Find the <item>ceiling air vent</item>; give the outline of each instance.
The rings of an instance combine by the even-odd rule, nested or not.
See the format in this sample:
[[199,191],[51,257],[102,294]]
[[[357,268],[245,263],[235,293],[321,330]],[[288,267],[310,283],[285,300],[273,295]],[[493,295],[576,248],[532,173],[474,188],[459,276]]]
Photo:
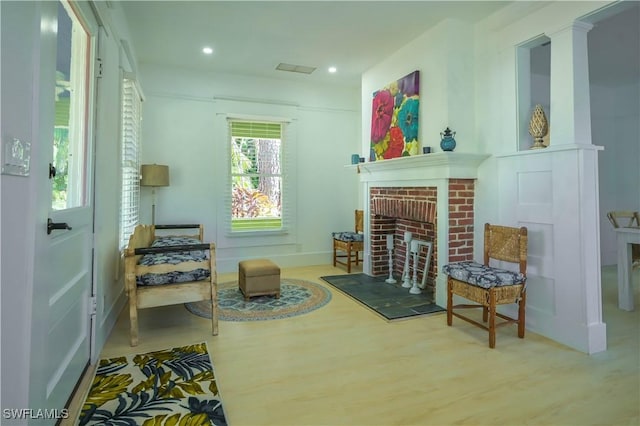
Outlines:
[[276,68],[276,70],[282,71],[302,73],[305,74],[310,74],[316,70],[316,68],[315,67],[311,67],[299,65],[288,64],[284,63],[280,63]]

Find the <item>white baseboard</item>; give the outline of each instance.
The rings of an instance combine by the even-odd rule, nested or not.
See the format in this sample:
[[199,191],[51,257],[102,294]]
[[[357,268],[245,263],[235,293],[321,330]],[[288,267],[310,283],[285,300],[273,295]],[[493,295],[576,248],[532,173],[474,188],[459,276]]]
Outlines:
[[[273,254],[265,256],[261,256],[261,258],[267,258],[281,267],[291,268],[292,267],[300,267],[314,265],[324,265],[332,263],[332,252],[317,252],[315,253],[299,253]],[[228,258],[217,258],[216,261],[218,273],[223,273],[238,272],[238,263],[242,260],[249,259],[244,257],[230,257]]]
[[[574,323],[557,315],[553,315],[548,312],[539,310],[532,306],[527,306],[526,311],[526,331],[536,333],[584,353],[593,354],[607,350],[606,339],[606,323],[600,323],[589,324],[579,323]],[[517,315],[517,308],[514,306],[503,307],[498,310],[509,315],[513,316]]]

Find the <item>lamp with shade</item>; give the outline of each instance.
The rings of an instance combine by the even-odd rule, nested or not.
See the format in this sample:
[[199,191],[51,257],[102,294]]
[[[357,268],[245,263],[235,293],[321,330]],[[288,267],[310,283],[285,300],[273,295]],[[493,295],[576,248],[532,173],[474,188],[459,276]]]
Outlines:
[[167,165],[148,164],[141,166],[141,176],[140,185],[150,187],[152,188],[152,224],[155,225],[155,208],[156,204],[155,191],[155,187],[164,187],[169,186],[169,169]]

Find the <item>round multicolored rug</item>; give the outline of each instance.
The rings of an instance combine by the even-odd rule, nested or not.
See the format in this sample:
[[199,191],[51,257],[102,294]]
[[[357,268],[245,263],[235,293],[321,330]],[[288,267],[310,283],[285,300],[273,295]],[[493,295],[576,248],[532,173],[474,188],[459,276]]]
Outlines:
[[[279,300],[272,296],[255,296],[246,302],[239,289],[237,280],[218,284],[218,292],[219,320],[230,321],[258,321],[285,318],[304,314],[320,308],[328,303],[331,299],[331,292],[319,284],[300,279],[290,278],[281,278],[281,294]],[[207,301],[185,303],[186,308],[193,314],[206,318],[211,318],[211,304]]]

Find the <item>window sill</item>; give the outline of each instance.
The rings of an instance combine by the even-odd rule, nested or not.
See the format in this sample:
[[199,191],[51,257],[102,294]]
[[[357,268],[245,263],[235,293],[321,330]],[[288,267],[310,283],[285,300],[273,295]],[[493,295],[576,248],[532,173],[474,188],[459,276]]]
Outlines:
[[276,236],[288,235],[289,231],[283,227],[282,229],[268,230],[243,231],[229,232],[225,233],[227,238],[236,238],[253,237]]

